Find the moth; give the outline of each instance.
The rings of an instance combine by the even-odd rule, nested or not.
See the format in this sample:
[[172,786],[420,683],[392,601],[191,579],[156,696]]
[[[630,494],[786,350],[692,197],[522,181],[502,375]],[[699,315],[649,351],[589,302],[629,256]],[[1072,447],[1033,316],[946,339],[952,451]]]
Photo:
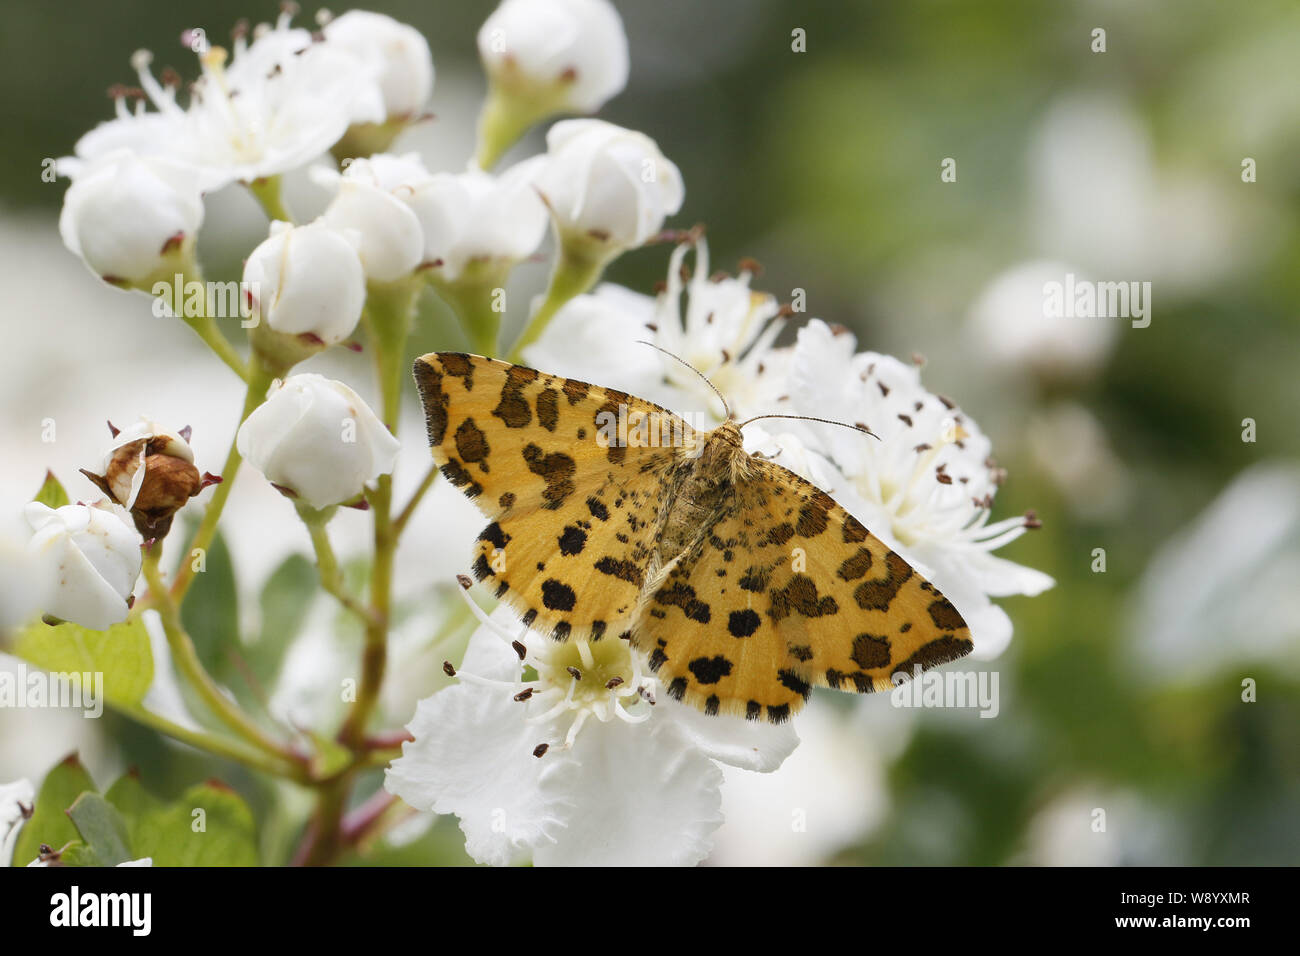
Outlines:
[[526,625],[558,641],[626,639],[642,650],[670,695],[710,714],[729,713],[780,724],[801,708],[815,685],[859,693],[888,689],[895,672],[905,676],[962,657],[973,649],[967,625],[948,599],[822,490],[776,463],[744,451],[741,426],[732,416],[712,430],[697,430],[671,411],[626,393],[475,355],[443,352],[424,355],[413,366],[434,459],[450,482],[470,497],[491,521],[476,541],[473,574],[520,614]]

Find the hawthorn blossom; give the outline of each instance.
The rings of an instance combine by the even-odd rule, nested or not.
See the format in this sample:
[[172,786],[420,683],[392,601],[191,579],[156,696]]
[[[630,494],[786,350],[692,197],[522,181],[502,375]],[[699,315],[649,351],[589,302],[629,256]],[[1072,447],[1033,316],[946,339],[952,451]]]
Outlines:
[[322,509],[354,499],[380,475],[392,472],[400,445],[367,404],[347,384],[305,372],[274,384],[268,398],[242,423],[236,437],[238,451],[277,488],[315,509]]
[[505,0],[484,22],[476,38],[484,68],[497,92],[551,107],[544,112],[565,112],[593,113],[626,86],[629,68],[628,43],[621,19],[609,0]]
[[[244,29],[235,36],[233,54],[216,45],[198,51],[202,74],[192,87],[187,107],[178,103],[179,78],[165,72],[161,82],[151,73],[152,53],[140,50],[131,58],[143,95],[132,112],[127,106],[128,90],[121,89],[115,99],[116,117],[85,134],[75,146],[75,156],[60,162],[60,170],[77,179],[85,165],[115,148],[126,147],[142,155],[165,156],[199,170],[204,192],[238,180],[250,182],[304,166],[336,143],[353,123],[383,123],[386,113],[377,65],[329,42],[316,42],[308,30],[290,27],[291,12],[285,11],[273,28],[259,28],[251,45]],[[146,99],[155,111],[146,110]]]
[[874,352],[855,352],[855,338],[844,329],[836,331],[818,319],[801,329],[793,355],[790,382],[794,411],[852,425],[866,424],[877,438],[830,424],[799,423],[810,435],[809,444],[833,462],[840,479],[822,486],[870,530],[919,568],[961,612],[970,628],[977,658],[994,658],[1011,639],[1012,621],[988,598],[1016,594],[1035,595],[1054,585],[1051,577],[992,554],[1038,524],[1033,514],[989,521],[1002,472],[993,461],[991,441],[953,401],[924,389],[917,367]]
[[[604,283],[591,294],[574,298],[559,311],[541,338],[524,352],[524,359],[542,369],[599,384],[619,387],[680,412],[704,411],[719,424],[727,416],[709,381],[719,390],[736,418],[779,412],[789,407],[787,376],[792,352],[772,347],[783,326],[782,308],[772,295],[751,290],[752,268],[742,268],[738,276],[710,275],[708,245],[703,239],[677,246],[670,259],[665,288],[656,298]],[[694,248],[694,268],[687,280],[682,277],[685,255]],[[644,340],[681,360],[646,346]]]
[[791,726],[759,724],[726,715],[709,716],[660,694],[643,653],[621,639],[555,642],[529,630],[503,605],[489,618],[471,604],[483,624],[471,638],[456,684],[419,703],[408,729],[414,736],[388,770],[385,787],[417,809],[459,816],[468,854],[480,862],[503,865],[531,858],[536,865],[691,865],[709,854],[712,834],[722,822],[719,789],[723,777],[715,761],[758,771],[776,770],[799,742]]
[[163,156],[140,156],[126,149],[115,149],[85,166],[65,194],[58,228],[65,247],[80,257],[89,269],[111,285],[148,290],[156,279],[170,280],[174,272],[185,272],[204,214],[197,171]]
[[435,71],[427,41],[418,30],[383,14],[361,10],[351,10],[325,24],[322,31],[328,43],[334,48],[347,50],[372,67],[381,91],[387,120],[407,119],[419,113],[427,103],[433,91]]
[[120,505],[104,502],[97,505],[73,504],[53,509],[36,501],[25,506],[25,515],[35,531],[27,550],[43,583],[44,612],[93,630],[104,630],[126,619],[134,586],[142,568],[141,539],[131,523],[130,515]]
[[684,201],[685,189],[679,169],[661,153],[655,141],[644,134],[593,118],[558,121],[547,133],[547,154],[534,183],[550,211],[561,241],[581,244],[607,257],[638,246],[659,232],[667,217],[676,213]]

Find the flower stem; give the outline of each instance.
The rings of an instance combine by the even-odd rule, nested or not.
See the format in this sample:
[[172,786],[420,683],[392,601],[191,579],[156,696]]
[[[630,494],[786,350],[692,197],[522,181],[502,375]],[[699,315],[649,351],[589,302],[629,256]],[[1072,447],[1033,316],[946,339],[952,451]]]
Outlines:
[[247,184],[250,191],[262,207],[269,219],[290,222],[294,222],[293,218],[282,198],[281,179],[280,175],[275,175],[254,180]]
[[475,352],[493,358],[497,353],[502,313],[497,306],[504,301],[505,272],[492,270],[475,277],[463,276],[452,282],[433,280],[432,284],[440,296],[455,313],[467,335]]
[[[144,575],[155,600],[174,663],[183,677],[191,684],[214,715],[248,743],[277,759],[286,762],[299,762],[301,758],[280,744],[272,740],[227,696],[203,666],[192,641],[181,623],[179,607],[164,584],[159,566],[161,548],[156,544],[146,552],[143,563]],[[303,779],[306,779],[306,764],[302,763]]]
[[209,347],[216,355],[242,379],[247,381],[249,373],[243,360],[230,342],[225,337],[210,314],[197,317],[183,316],[183,320]]
[[554,99],[506,94],[497,84],[493,83],[479,116],[476,162],[480,169],[489,172],[505,152],[510,149],[531,126],[557,111]]
[[235,740],[184,727],[160,715],[140,707],[118,707],[117,711],[132,720],[193,747],[269,774],[306,783],[303,763],[272,756]]
[[589,290],[599,278],[609,258],[597,255],[583,254],[569,244],[562,242],[554,271],[544,300],[530,319],[523,332],[508,354],[507,361],[518,363],[521,359],[523,351],[540,337],[555,314],[572,298]]
[[[391,618],[392,578],[397,540],[392,515],[392,475],[379,476],[375,490],[366,494],[373,516],[374,556],[371,571],[368,613],[357,696],[339,732],[338,740],[354,752],[353,763],[320,786],[318,804],[293,862],[302,865],[322,865],[332,862],[344,848],[343,820],[355,776],[379,753],[368,746],[365,731],[377,706],[387,665],[387,641]],[[396,434],[403,386],[406,381],[405,349],[420,283],[412,280],[388,284],[370,284],[364,313],[378,372],[384,423]]]
[[364,622],[369,622],[372,616],[370,610],[347,590],[338,562],[327,532],[328,516],[320,511],[299,505],[298,512],[309,532],[317,559],[317,563],[322,588],[337,599],[342,606],[356,615]]
[[410,499],[393,521],[393,536],[400,538],[423,497],[433,485],[439,473],[439,468],[432,464],[421,483],[413,493]]
[[[237,428],[221,473],[222,481],[215,490],[198,528],[185,553],[171,589],[171,597],[177,604],[181,603],[194,575],[194,563],[191,559],[196,551],[206,551],[214,538],[222,512],[231,492],[242,460],[237,443]],[[240,425],[264,400],[268,389],[275,376],[254,354],[250,357],[247,392],[240,418]]]

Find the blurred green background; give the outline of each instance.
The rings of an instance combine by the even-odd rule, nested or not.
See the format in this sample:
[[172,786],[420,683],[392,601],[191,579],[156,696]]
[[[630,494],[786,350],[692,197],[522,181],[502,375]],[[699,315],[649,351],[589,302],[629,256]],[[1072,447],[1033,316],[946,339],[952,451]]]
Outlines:
[[[767,269],[756,285],[781,297],[807,289],[809,314],[852,327],[864,348],[927,356],[926,385],[956,398],[989,434],[1010,477],[998,498],[995,518],[1034,508],[1045,524],[1000,554],[1055,575],[1058,586],[1040,597],[1002,600],[1015,625],[1014,641],[1000,660],[1002,711],[994,721],[921,713],[901,753],[882,762],[883,815],[820,856],[830,862],[881,864],[1118,863],[1285,864],[1300,861],[1300,578],[1270,571],[1300,568],[1300,374],[1300,11],[1294,3],[944,1],[876,2],[619,2],[633,50],[630,86],[599,115],[650,134],[683,171],[688,197],[676,224],[705,223],[717,267],[754,255]],[[40,183],[40,159],[69,153],[78,135],[111,114],[108,84],[133,81],[127,58],[144,46],[191,78],[195,66],[176,41],[181,29],[201,23],[217,39],[240,17],[273,19],[270,3],[7,3],[0,41],[0,207],[9,215],[57,217],[63,189]],[[993,281],[1023,262],[1060,261],[1084,276],[1153,282],[1152,325],[1142,330],[1113,318],[1112,342],[1074,367],[994,355],[971,318]],[[473,107],[482,87],[473,38],[491,3],[374,2],[366,6],[418,27],[429,40],[439,75],[431,109],[442,117],[449,90]],[[213,774],[213,761],[165,747],[150,733],[110,717],[131,762],[163,793]],[[1205,535],[1188,531],[1236,479],[1253,468],[1282,476],[1269,497],[1254,489]],[[668,250],[658,246],[623,257],[606,277],[646,292],[663,274]],[[451,861],[460,853],[454,827],[442,826],[384,861]],[[236,768],[222,769],[268,815],[274,795]],[[1094,808],[1108,810],[1109,838],[1091,833]],[[1152,560],[1162,555],[1183,570],[1162,579]],[[940,182],[940,161],[956,159],[957,182]],[[1257,182],[1242,182],[1244,158],[1256,160]],[[806,53],[790,49],[794,29],[806,30]],[[1096,27],[1106,29],[1106,52],[1091,51]],[[1242,702],[1244,678],[1256,681],[1257,701]],[[1245,418],[1256,421],[1256,441],[1241,440]],[[1106,572],[1093,571],[1096,548],[1106,550]],[[873,733],[871,709],[855,732]],[[1174,607],[1211,609],[1181,618]]]

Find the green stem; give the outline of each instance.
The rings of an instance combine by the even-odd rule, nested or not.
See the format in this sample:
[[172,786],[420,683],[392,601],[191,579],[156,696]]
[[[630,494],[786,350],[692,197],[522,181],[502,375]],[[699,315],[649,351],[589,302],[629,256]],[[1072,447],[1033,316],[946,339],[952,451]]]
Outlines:
[[328,514],[303,506],[299,506],[298,511],[310,534],[316,556],[322,588],[337,599],[342,606],[356,615],[364,622],[369,622],[372,616],[368,608],[348,591],[327,531]]
[[[193,558],[195,550],[206,551],[214,538],[221,515],[232,490],[242,459],[237,443],[238,427],[221,472],[222,483],[217,485],[199,526],[182,559],[171,590],[172,599],[178,604],[182,601],[195,573]],[[267,391],[275,377],[254,353],[250,358],[247,393],[240,417],[240,425],[264,401]]]
[[294,222],[293,218],[282,198],[281,177],[277,175],[255,180],[247,184],[250,191],[262,207],[269,219]]
[[507,361],[518,363],[521,359],[523,351],[540,337],[553,317],[571,299],[586,292],[596,283],[610,257],[585,250],[580,251],[568,243],[562,241],[559,256],[544,300],[530,319],[523,332],[508,354]]
[[548,116],[560,111],[558,101],[552,97],[528,97],[521,92],[505,93],[498,84],[493,82],[479,117],[476,162],[480,169],[489,171],[505,152],[533,125]]
[[451,282],[431,280],[431,284],[440,296],[455,313],[470,340],[472,348],[481,355],[493,357],[497,354],[502,314],[498,307],[504,300],[505,269],[489,269],[478,275],[466,274]]
[[433,485],[439,473],[439,467],[433,465],[402,510],[393,521],[393,535],[399,539],[409,522],[423,497]]
[[179,607],[164,584],[159,566],[161,548],[156,544],[146,552],[143,564],[144,576],[154,597],[174,663],[183,677],[191,684],[214,715],[251,745],[279,760],[290,762],[298,761],[299,757],[267,736],[224,692],[203,666],[191,639],[184,629],[180,619]]
[[201,315],[191,315],[186,308],[187,296],[184,288],[192,282],[204,283],[202,272],[190,252],[185,258],[181,267],[183,271],[177,274],[174,281],[167,283],[170,293],[169,307],[173,315],[184,321],[215,354],[242,379],[247,380],[248,372],[244,361],[219,328],[212,314],[212,304],[205,291],[203,298],[203,311]]
[[195,748],[269,774],[307,783],[303,765],[299,762],[275,757],[231,739],[184,727],[157,714],[140,707],[120,707],[115,709],[126,717]]
[[[367,620],[357,696],[338,734],[338,740],[354,752],[353,763],[321,786],[317,807],[294,862],[305,865],[322,865],[333,861],[344,847],[342,823],[354,779],[372,757],[366,742],[366,729],[378,704],[387,664],[387,643],[392,611],[392,580],[397,538],[393,526],[391,474],[378,477],[375,490],[366,494],[373,516],[374,553],[369,592],[369,615]],[[402,389],[406,381],[405,346],[413,321],[414,306],[420,285],[417,280],[387,284],[372,284],[368,290],[365,315],[381,387],[383,419],[391,431],[396,433]]]
[[199,317],[183,316],[183,320],[209,347],[216,355],[242,379],[247,381],[249,373],[244,361],[232,345],[220,330],[210,314]]

